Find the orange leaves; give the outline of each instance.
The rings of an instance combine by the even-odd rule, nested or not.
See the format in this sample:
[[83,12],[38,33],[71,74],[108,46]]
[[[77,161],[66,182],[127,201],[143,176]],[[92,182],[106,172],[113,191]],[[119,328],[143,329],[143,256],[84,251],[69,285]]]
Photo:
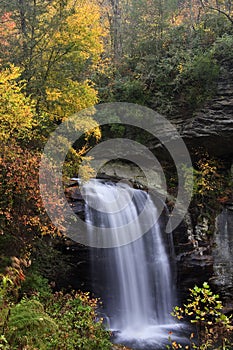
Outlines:
[[10,280],[12,282],[10,286],[14,293],[17,293],[17,288],[19,288],[21,284],[25,279],[24,269],[29,267],[31,264],[31,260],[26,257],[20,259],[14,256],[14,257],[11,258],[12,264],[11,262],[11,266],[7,267],[6,272],[7,273],[6,275]]
[[[12,39],[12,35],[15,33],[16,29],[16,24],[12,18],[11,19],[12,14],[11,12],[7,12],[0,16],[0,40],[1,52],[1,56],[5,56],[4,58],[5,60],[8,55],[10,59],[10,43]],[[1,59],[0,57],[0,61],[1,63]]]
[[0,160],[0,181],[1,185],[0,194],[0,205],[2,209],[2,220],[1,225],[3,229],[3,233],[8,232],[12,234],[23,236],[27,233],[35,233],[46,234],[50,233],[54,234],[56,231],[52,224],[49,221],[43,207],[40,195],[38,177],[38,170],[40,159],[39,153],[24,149],[22,149],[19,145],[13,144],[2,146],[2,157]]

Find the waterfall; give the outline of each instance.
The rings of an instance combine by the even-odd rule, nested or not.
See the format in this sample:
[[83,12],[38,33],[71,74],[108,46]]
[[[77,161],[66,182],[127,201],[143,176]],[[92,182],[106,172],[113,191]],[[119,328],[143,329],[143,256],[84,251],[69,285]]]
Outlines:
[[[93,180],[84,186],[86,205],[86,222],[89,227],[89,233],[90,247],[93,236],[93,228],[98,227],[105,229],[115,228],[116,232],[113,236],[113,246],[108,248],[91,248],[92,260],[92,271],[94,287],[103,301],[104,309],[110,323],[109,327],[117,333],[119,341],[132,341],[139,342],[150,341],[158,344],[161,339],[168,340],[168,330],[174,326],[174,322],[170,314],[175,303],[175,296],[174,281],[169,250],[172,251],[171,240],[168,234],[164,233],[159,224],[157,209],[151,198],[145,191],[134,189],[126,184],[104,183],[98,180]],[[117,232],[127,226],[132,238],[132,243],[122,245]],[[138,221],[132,226],[126,225],[134,221],[144,211],[143,221]],[[152,224],[148,232],[144,233],[148,222]]]

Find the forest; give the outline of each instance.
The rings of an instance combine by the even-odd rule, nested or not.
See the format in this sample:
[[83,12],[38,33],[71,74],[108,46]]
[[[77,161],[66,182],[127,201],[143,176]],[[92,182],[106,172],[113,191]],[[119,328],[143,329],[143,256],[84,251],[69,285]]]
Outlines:
[[[172,123],[186,123],[215,98],[222,72],[233,67],[233,0],[0,0],[0,142],[1,146],[0,163],[0,317],[0,349],[21,350],[51,349],[68,350],[77,349],[84,350],[131,349],[131,343],[115,344],[113,335],[98,312],[101,301],[92,291],[72,286],[65,277],[69,272],[67,257],[62,251],[66,240],[62,231],[57,228],[50,219],[44,207],[40,192],[39,169],[44,148],[52,132],[72,115],[77,114],[76,127],[83,135],[82,140],[69,150],[63,168],[63,180],[66,185],[70,178],[77,176],[81,163],[84,178],[88,179],[93,176],[87,153],[90,148],[113,134],[115,138],[130,134],[127,129],[117,123],[109,127],[101,127],[95,119],[88,115],[81,116],[80,112],[99,104],[125,102],[146,107],[163,115]],[[206,281],[202,281],[197,285],[190,285],[187,298],[180,301],[173,311],[173,316],[178,322],[182,319],[192,326],[186,343],[173,338],[173,332],[167,332],[167,342],[163,349],[233,349],[232,308],[225,313],[224,298]],[[224,207],[233,201],[231,165],[232,153],[216,155],[199,148],[194,141],[189,149],[194,166],[194,181],[192,201],[189,210],[193,224],[202,219],[208,220],[208,227],[203,246],[211,245],[215,228],[215,219]],[[170,196],[167,201],[168,209],[174,206],[174,197],[177,192],[177,179],[166,158],[163,162]],[[190,181],[190,169],[183,168],[186,180]],[[141,139],[147,145],[147,134],[141,133]],[[163,348],[145,347],[144,350]],[[233,136],[229,128],[229,141]],[[50,197],[52,207],[56,205]],[[191,241],[199,240],[195,236]]]

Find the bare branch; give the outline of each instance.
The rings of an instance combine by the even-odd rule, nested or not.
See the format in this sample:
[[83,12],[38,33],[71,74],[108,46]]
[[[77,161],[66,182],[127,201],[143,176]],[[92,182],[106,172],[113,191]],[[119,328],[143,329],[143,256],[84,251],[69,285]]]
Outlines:
[[203,0],[200,0],[201,6],[204,8],[202,9],[209,8],[207,9],[212,10],[218,12],[220,14],[224,15],[231,23],[233,26],[233,17],[229,14],[231,13],[226,13],[225,11],[221,9],[219,4],[217,3],[219,2],[216,3],[217,7],[214,7],[208,4],[205,4]]

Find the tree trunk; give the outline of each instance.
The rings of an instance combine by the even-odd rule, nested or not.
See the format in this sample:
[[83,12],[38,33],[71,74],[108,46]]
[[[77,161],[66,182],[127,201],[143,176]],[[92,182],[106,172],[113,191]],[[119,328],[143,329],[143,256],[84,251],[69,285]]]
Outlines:
[[115,61],[119,61],[119,60],[122,56],[122,44],[121,25],[121,20],[122,20],[121,16],[121,12],[119,0],[111,0],[112,12],[113,12],[112,25],[112,42],[114,57]]

